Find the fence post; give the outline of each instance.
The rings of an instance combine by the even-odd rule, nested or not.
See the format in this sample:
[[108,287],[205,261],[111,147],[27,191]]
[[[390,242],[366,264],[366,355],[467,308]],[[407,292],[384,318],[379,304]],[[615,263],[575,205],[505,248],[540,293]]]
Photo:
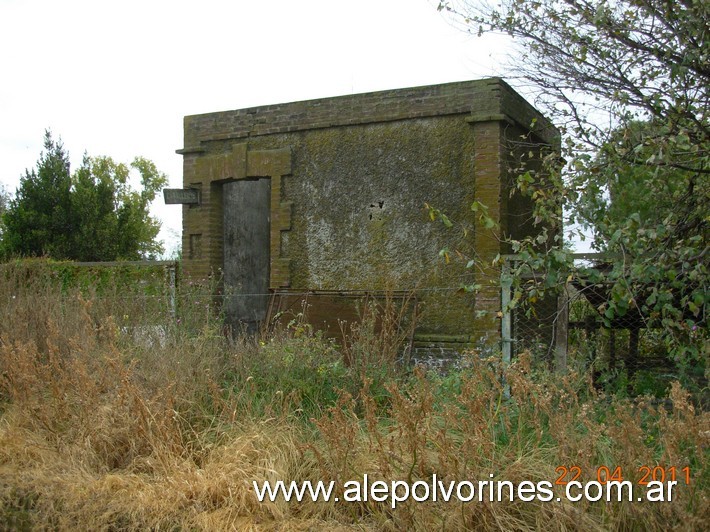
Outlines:
[[[505,259],[501,269],[501,277],[500,281],[501,289],[501,337],[502,359],[504,371],[511,363],[512,345],[512,333],[511,310],[509,306],[511,298],[512,277],[511,279],[509,261]],[[507,399],[510,395],[510,389],[503,375],[504,394]]]
[[567,284],[565,284],[558,299],[555,328],[555,371],[559,373],[565,373],[567,370],[568,331],[569,323],[569,296]]
[[176,308],[176,298],[177,276],[177,261],[173,261],[168,267],[169,281],[169,292],[170,310],[173,320],[175,320],[177,315]]

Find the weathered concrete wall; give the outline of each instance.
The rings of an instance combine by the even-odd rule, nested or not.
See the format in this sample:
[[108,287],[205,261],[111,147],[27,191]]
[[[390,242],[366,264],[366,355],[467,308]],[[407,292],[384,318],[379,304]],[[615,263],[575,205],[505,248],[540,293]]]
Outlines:
[[[185,272],[201,277],[222,267],[224,258],[222,189],[225,182],[254,177],[271,178],[270,289],[285,287],[306,290],[415,290],[424,312],[418,330],[423,334],[458,335],[462,341],[473,342],[483,334],[497,335],[498,324],[495,315],[500,306],[497,268],[489,265],[496,254],[505,252],[496,233],[481,228],[469,207],[475,199],[487,205],[503,231],[520,222],[521,203],[511,218],[507,172],[512,163],[505,143],[535,122],[533,141],[556,142],[556,130],[499,78],[323,99],[185,117],[184,186],[201,189],[202,205],[183,208]],[[477,258],[477,268],[466,270],[462,261],[443,266],[439,251],[446,247]],[[429,221],[425,202],[440,209],[457,223],[453,230]],[[484,287],[479,296],[454,294],[453,289],[475,280]],[[487,311],[486,317],[476,319],[476,311]]]
[[282,198],[293,204],[291,231],[283,232],[281,252],[290,261],[290,286],[295,289],[342,290],[424,289],[420,297],[424,312],[422,325],[433,332],[456,334],[472,330],[472,320],[463,321],[472,314],[473,296],[458,296],[445,289],[431,298],[432,290],[456,288],[465,280],[473,281],[471,274],[458,262],[445,267],[438,251],[445,247],[471,252],[472,239],[462,239],[461,229],[447,230],[439,223],[431,223],[423,205],[427,202],[453,215],[457,222],[472,230],[472,214],[468,208],[473,199],[473,136],[470,126],[456,116],[322,129],[296,133],[259,137],[249,140],[250,149],[267,150],[286,145],[291,147],[292,174],[282,180]]

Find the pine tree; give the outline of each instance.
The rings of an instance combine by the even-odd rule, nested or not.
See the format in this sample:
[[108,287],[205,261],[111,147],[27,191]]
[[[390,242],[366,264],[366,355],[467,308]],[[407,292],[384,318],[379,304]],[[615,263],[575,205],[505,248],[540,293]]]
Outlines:
[[50,132],[46,130],[44,140],[44,149],[37,163],[37,169],[27,170],[21,179],[20,186],[4,214],[3,250],[7,256],[51,256],[55,258],[68,258],[70,243],[74,229],[71,208],[71,182],[69,158],[61,141],[54,141]]
[[[61,142],[53,140],[50,132],[46,132],[43,152],[35,169],[26,171],[15,196],[3,216],[4,226],[0,250],[5,257],[24,256],[44,256],[60,260],[96,261],[133,260],[154,257],[162,251],[162,245],[156,240],[161,224],[149,215],[150,203],[168,180],[151,161],[138,157],[129,165],[114,162],[110,157],[90,157],[86,154],[81,165],[72,176],[70,172],[69,158]],[[130,175],[132,170],[140,176],[142,188],[137,192],[130,186]]]

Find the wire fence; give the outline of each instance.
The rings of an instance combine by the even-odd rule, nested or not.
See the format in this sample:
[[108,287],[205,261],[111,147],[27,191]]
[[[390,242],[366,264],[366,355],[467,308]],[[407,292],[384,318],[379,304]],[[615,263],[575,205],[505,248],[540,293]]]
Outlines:
[[[559,293],[539,299],[533,304],[514,306],[506,305],[511,299],[512,281],[511,272],[517,256],[508,256],[502,270],[501,282],[503,310],[501,333],[504,359],[508,360],[525,351],[530,351],[539,360],[547,362],[559,371],[565,371],[572,365],[576,368],[591,368],[596,383],[602,385],[614,381],[628,388],[635,387],[635,391],[644,391],[645,384],[673,379],[678,371],[675,362],[668,356],[660,330],[645,327],[645,321],[638,311],[630,310],[624,315],[610,319],[604,315],[613,283],[601,281],[588,286],[573,277]],[[601,253],[572,256],[577,259],[591,260],[603,265],[606,259]],[[532,277],[522,281],[530,283],[535,282]]]
[[[41,272],[6,264],[0,266],[0,273],[15,278],[15,282],[3,285],[5,304],[12,308],[23,306],[23,297],[31,298],[34,305],[42,305],[43,298],[55,300],[83,294],[102,315],[115,316],[120,325],[126,327],[154,326],[172,323],[198,328],[208,323],[220,328],[226,299],[259,298],[268,301],[268,309],[263,318],[267,328],[277,321],[285,322],[298,316],[309,302],[319,302],[307,318],[329,324],[332,337],[341,334],[339,320],[345,312],[350,320],[357,320],[357,308],[352,302],[354,298],[380,300],[387,298],[387,290],[271,290],[266,293],[240,293],[229,290],[217,279],[198,282],[180,279],[179,263],[172,261],[139,261],[112,263],[76,263],[48,266]],[[507,363],[524,351],[530,351],[536,358],[561,371],[573,364],[593,369],[597,381],[601,383],[622,376],[628,380],[671,376],[675,369],[673,361],[667,356],[658,330],[645,328],[643,318],[633,311],[610,320],[603,315],[604,303],[608,301],[610,285],[600,282],[588,287],[571,280],[560,294],[541,298],[529,306],[511,306],[513,280],[511,274],[516,256],[505,257],[501,277],[501,335],[502,357]],[[439,286],[397,291],[389,294],[406,303],[406,319],[416,320],[417,299],[413,294],[454,294],[460,287]],[[37,291],[38,279],[48,285],[47,291]],[[604,260],[603,256],[583,255],[584,259]],[[35,284],[30,291],[28,279]],[[70,306],[69,301],[62,301],[61,305]]]
[[451,294],[460,288],[443,286],[394,290],[352,289],[344,290],[296,289],[271,289],[266,292],[241,292],[226,285],[219,276],[200,280],[182,279],[178,261],[62,262],[29,260],[0,264],[0,275],[4,281],[0,287],[0,308],[4,299],[6,308],[2,309],[6,315],[14,315],[27,306],[63,308],[68,312],[76,312],[79,298],[91,303],[93,315],[112,317],[120,327],[129,328],[164,326],[177,323],[186,328],[201,328],[206,323],[223,330],[238,329],[249,321],[236,323],[229,314],[235,301],[247,301],[247,306],[256,301],[265,308],[265,314],[258,317],[260,331],[269,331],[294,321],[310,321],[328,337],[338,338],[343,336],[341,321],[357,322],[367,303],[382,306],[390,298],[406,308],[407,319],[414,320],[416,300],[412,295],[417,292]]

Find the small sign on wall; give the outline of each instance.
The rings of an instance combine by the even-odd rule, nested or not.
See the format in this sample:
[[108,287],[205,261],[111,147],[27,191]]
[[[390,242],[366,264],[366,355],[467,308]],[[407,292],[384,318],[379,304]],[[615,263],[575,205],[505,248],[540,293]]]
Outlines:
[[166,189],[163,190],[165,204],[192,204],[196,205],[199,204],[200,198],[198,189],[191,188],[183,189]]

